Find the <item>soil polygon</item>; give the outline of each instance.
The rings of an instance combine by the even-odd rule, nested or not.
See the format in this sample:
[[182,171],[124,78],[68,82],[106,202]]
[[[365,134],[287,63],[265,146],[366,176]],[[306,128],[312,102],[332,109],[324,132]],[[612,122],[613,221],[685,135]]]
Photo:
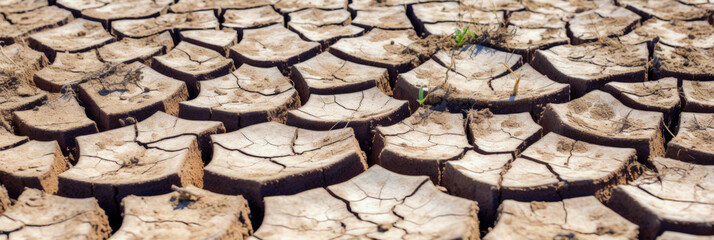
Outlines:
[[86,81],[105,70],[106,64],[98,59],[97,54],[93,49],[89,51],[77,53],[67,53],[61,52],[56,55],[54,62],[50,65],[43,68],[34,75],[34,80],[37,87],[43,90],[56,93],[71,90],[77,89],[78,85]]
[[273,0],[273,7],[280,12],[284,14],[310,8],[317,8],[326,10],[345,9],[348,4],[348,0],[279,0],[275,1]]
[[256,29],[248,29],[243,31],[243,38],[240,43],[231,47],[230,55],[237,64],[244,63],[259,67],[272,67],[277,66],[283,71],[287,70],[289,66],[308,59],[318,54],[320,45],[319,43],[306,41],[300,38],[298,34],[289,30],[281,25],[276,25],[278,24]]
[[179,13],[190,12],[204,10],[215,10],[220,12],[220,10],[243,9],[254,8],[266,5],[269,5],[275,1],[268,0],[223,0],[219,1],[211,0],[183,0],[173,5],[170,7],[170,11]]
[[388,30],[397,30],[414,29],[406,13],[406,7],[402,6],[394,6],[392,7],[388,7],[376,9],[357,11],[357,15],[352,22],[352,24],[368,29],[377,28]]
[[474,146],[476,151],[488,154],[509,153],[515,156],[520,154],[525,148],[539,139],[542,135],[542,129],[538,124],[533,121],[530,114],[526,113],[502,114],[504,115],[494,114],[487,110],[481,111],[472,110],[468,112],[468,118],[469,140]]
[[573,97],[580,97],[592,90],[598,89],[610,81],[635,82],[644,82],[647,78],[649,53],[646,44],[626,45],[618,43],[599,42],[579,45],[566,45],[553,47],[546,50],[537,50],[533,62],[535,68],[550,78],[558,82],[570,84],[570,89]]
[[304,103],[308,101],[310,94],[318,94],[322,95],[333,94],[340,94],[360,91],[376,87],[388,95],[392,94],[389,84],[389,78],[387,69],[355,63],[338,58],[328,52],[324,52],[302,63],[295,64],[292,69],[290,76],[299,92],[301,101]]
[[655,17],[659,19],[666,20],[702,20],[706,18],[707,14],[706,9],[700,8],[677,1],[659,1],[637,0],[620,0],[618,3],[639,14],[645,18]]
[[170,0],[162,0],[158,1],[152,0],[124,0],[120,1],[86,0],[81,1],[71,0],[57,0],[57,5],[70,10],[76,15],[80,15],[84,18],[102,23],[105,27],[109,27],[112,21],[124,19],[136,19],[154,17],[167,13],[169,3],[170,4],[174,2]]
[[710,48],[714,47],[714,30],[711,25],[705,21],[665,21],[653,18],[644,22],[641,26],[635,29],[628,34],[620,38],[624,44],[638,44],[647,41],[649,46],[654,46],[654,41],[673,47],[681,47]]
[[494,228],[482,239],[489,240],[502,239],[507,240],[514,239],[526,239],[530,240],[543,239],[626,239],[633,240],[637,239],[638,226],[609,209],[592,196],[567,199],[559,202],[521,202],[510,200],[505,200],[499,210],[499,218]]
[[351,20],[350,13],[344,9],[336,10],[324,10],[311,8],[295,12],[289,14],[290,21],[287,28],[297,32],[305,39],[316,42],[320,42],[324,49],[341,38],[350,37],[355,37],[362,34],[365,31],[362,28],[349,24]]
[[48,0],[7,0],[0,3],[0,13],[6,14],[11,13],[19,13],[31,11],[48,5]]
[[326,189],[319,188],[288,196],[266,197],[266,214],[262,225],[254,234],[259,239],[290,238],[320,239],[337,238],[408,239],[412,238],[427,239],[439,238],[450,239],[478,239],[479,235],[477,215],[478,209],[475,202],[451,196],[440,191],[424,176],[407,176],[393,173],[375,165],[364,173],[344,183],[330,186]]
[[351,129],[339,129],[327,131],[315,131],[296,128],[273,122],[269,122],[250,126],[234,132],[212,136],[215,151],[211,163],[205,167],[205,189],[224,194],[242,194],[252,206],[254,217],[262,218],[264,206],[262,198],[270,196],[295,194],[305,190],[344,182],[366,170],[367,166],[366,159]]
[[7,189],[10,197],[15,199],[22,193],[25,188],[32,188],[39,189],[51,194],[57,192],[58,188],[58,175],[67,170],[70,166],[62,154],[56,141],[50,141],[46,142],[33,140],[13,148],[0,151],[0,180]]
[[18,136],[11,133],[6,129],[4,127],[0,127],[0,150],[3,150],[15,147],[25,143],[29,141],[29,138],[26,136]]
[[48,238],[62,240],[77,239],[80,235],[82,239],[93,240],[107,239],[111,232],[107,217],[94,198],[75,199],[57,196],[34,189],[26,189],[15,204],[6,211],[0,218],[0,238],[7,239],[44,239]]
[[111,67],[95,78],[85,83],[80,84],[79,91],[80,100],[84,103],[89,115],[98,125],[100,130],[112,129],[131,124],[131,122],[142,121],[158,111],[163,111],[174,116],[178,115],[179,102],[188,99],[188,93],[184,82],[162,75],[154,70],[138,62],[126,65],[122,64]]
[[59,193],[64,196],[75,197],[96,197],[102,207],[113,220],[119,216],[120,200],[128,195],[149,196],[170,192],[171,185],[184,186],[193,185],[203,187],[202,153],[210,150],[209,135],[226,131],[220,122],[182,120],[162,112],[158,112],[151,117],[137,124],[95,134],[78,137],[77,141],[80,151],[78,163],[74,167],[59,176]]
[[61,52],[71,52],[69,53],[81,52],[100,47],[115,40],[113,36],[103,28],[101,24],[97,22],[90,21],[83,19],[76,19],[74,21],[53,29],[46,30],[30,35],[29,42],[30,46],[45,53],[50,60],[54,60],[56,53]]
[[211,29],[207,30],[194,30],[184,31],[180,32],[180,39],[189,43],[213,50],[221,54],[221,55],[228,56],[229,48],[234,45],[238,43],[238,33],[234,30],[228,28],[223,30],[215,30]]
[[219,21],[211,10],[199,11],[187,13],[174,13],[164,14],[154,18],[130,20],[122,20],[111,22],[112,33],[120,37],[142,38],[160,33],[164,31],[168,31],[175,35],[182,30],[215,29],[219,29]]
[[684,99],[685,103],[684,107],[684,111],[695,112],[714,113],[714,82],[692,81],[685,80],[681,82],[684,95]]
[[284,17],[269,6],[253,8],[236,10],[228,10],[222,15],[225,20],[222,24],[222,26],[236,29],[240,32],[244,29],[248,29],[259,28],[275,24],[284,25]]
[[55,6],[47,6],[35,10],[22,13],[16,13],[8,14],[4,17],[0,16],[0,41],[2,41],[6,44],[10,44],[18,42],[24,42],[28,36],[28,35],[42,30],[59,26],[65,24],[73,19],[71,12],[59,8]]
[[175,192],[149,197],[143,197],[131,195],[122,200],[123,212],[124,219],[121,228],[113,235],[111,239],[209,239],[233,239],[240,240],[247,239],[252,233],[252,226],[248,217],[250,213],[247,202],[240,196],[232,196],[217,194],[192,186],[188,186],[184,188],[176,188]]
[[471,148],[466,136],[465,121],[462,115],[458,113],[454,114],[446,112],[433,111],[422,108],[411,116],[394,125],[377,127],[375,136],[373,141],[371,161],[393,172],[408,175],[427,175],[434,184],[440,184],[443,169],[446,162],[453,160],[460,159],[467,150]]
[[[478,6],[486,6],[491,4],[475,5],[468,5],[462,2],[432,2],[428,3],[416,4],[411,6],[414,17],[414,22],[418,32],[429,34],[453,34],[455,28],[463,29],[464,25],[495,25],[500,23],[504,19],[504,15],[502,11],[495,12],[478,10]],[[450,28],[441,26],[451,26],[451,30]],[[473,32],[474,27],[470,27]]]
[[401,72],[405,72],[419,64],[422,56],[422,50],[418,46],[412,45],[419,39],[413,30],[384,30],[376,28],[363,35],[353,38],[344,38],[339,40],[329,48],[329,52],[336,56],[346,60],[362,64],[385,68],[389,69],[390,79],[396,79],[397,74]]
[[296,127],[314,130],[326,130],[350,127],[353,128],[356,137],[362,148],[367,149],[371,146],[372,134],[372,130],[379,125],[388,126],[398,122],[410,115],[408,104],[406,101],[394,99],[386,95],[375,87],[365,90],[352,93],[329,95],[323,95],[313,94],[307,102],[301,107],[297,109],[288,111],[288,115],[287,124]]
[[637,180],[627,185],[621,185],[615,188],[612,196],[608,202],[608,206],[619,214],[640,226],[640,239],[652,240],[660,233],[664,231],[672,231],[700,235],[714,235],[714,214],[714,197],[710,194],[713,190],[712,179],[714,175],[714,166],[707,166],[688,163],[666,158],[656,158],[651,161],[654,171],[648,171]]
[[610,4],[610,1],[593,1],[571,0],[525,0],[521,3],[527,8],[525,9],[533,12],[558,16],[565,19],[569,18],[578,13],[596,9],[602,5],[606,4]]
[[616,36],[620,36],[628,32],[636,26],[641,18],[636,14],[622,7],[618,7],[613,5],[609,5],[597,9],[576,14],[569,22],[568,28],[574,39],[573,43],[575,44],[593,41],[603,38]]
[[667,145],[666,157],[697,164],[714,165],[714,113],[695,113],[685,112],[680,115],[680,121],[676,135]]
[[548,104],[540,123],[543,127],[545,132],[554,132],[572,138],[606,146],[619,147],[625,146],[635,148],[637,152],[638,161],[643,162],[647,159],[664,155],[664,139],[662,134],[663,114],[659,112],[643,111],[630,108],[620,102],[610,94],[598,90],[594,90],[582,97],[563,104]]
[[168,32],[164,32],[159,34],[137,39],[133,38],[125,38],[120,41],[108,44],[98,49],[97,49],[99,56],[104,62],[115,63],[130,63],[134,61],[140,61],[150,66],[152,57],[165,54],[174,47],[174,42],[170,33]]
[[708,49],[689,47],[676,48],[667,46],[663,44],[657,44],[654,49],[654,68],[653,70],[655,78],[674,77],[678,79],[696,80],[703,81],[711,81],[714,77],[714,47]]
[[43,67],[47,64],[47,60],[43,54],[21,44],[14,44],[0,48],[3,57],[0,57],[0,122],[8,131],[13,131],[12,126],[7,123],[11,122],[13,111],[24,110],[29,109],[43,102],[47,97],[46,93],[34,87],[32,76]]
[[681,103],[677,86],[677,79],[673,78],[665,78],[660,80],[634,83],[618,82],[611,82],[605,85],[602,90],[609,93],[615,97],[626,106],[636,109],[646,111],[654,111],[663,113],[665,125],[669,126],[673,126],[675,118],[679,112]]
[[222,121],[227,130],[231,131],[254,124],[269,121],[275,121],[285,123],[287,116],[287,110],[296,108],[300,106],[297,92],[288,79],[282,75],[276,67],[268,68],[260,68],[244,64],[235,72],[219,78],[199,82],[201,90],[196,98],[189,101],[179,102],[179,116],[186,119]]
[[14,122],[18,129],[18,133],[22,135],[27,136],[34,140],[48,141],[53,140],[57,141],[62,152],[66,154],[74,151],[75,147],[75,137],[99,132],[95,123],[86,116],[84,107],[80,106],[73,95],[68,95],[53,99],[45,104],[30,110],[18,111],[14,111]]
[[233,60],[225,57],[220,53],[207,48],[192,44],[187,41],[182,41],[173,49],[165,55],[153,57],[152,68],[165,75],[180,80],[185,81],[190,95],[195,97],[199,91],[198,81],[216,78],[228,74],[234,70]]

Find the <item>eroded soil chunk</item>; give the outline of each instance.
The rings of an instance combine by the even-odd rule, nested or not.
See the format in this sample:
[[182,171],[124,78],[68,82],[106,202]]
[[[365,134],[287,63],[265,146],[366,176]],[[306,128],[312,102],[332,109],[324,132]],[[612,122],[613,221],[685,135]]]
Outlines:
[[207,48],[192,44],[186,41],[182,41],[173,49],[165,55],[153,57],[152,67],[163,74],[173,78],[185,81],[190,95],[194,96],[198,94],[198,81],[216,78],[230,73],[234,68],[233,60],[225,57],[220,53]]
[[[47,6],[31,11],[20,13],[13,13],[5,15],[4,17],[0,15],[0,41],[2,41],[6,44],[11,44],[17,42],[23,42],[29,34],[37,32],[47,28],[56,27],[65,24],[73,19],[71,12],[54,6]],[[6,6],[0,6],[0,8],[4,8]]]
[[179,31],[184,30],[209,29],[219,29],[219,22],[218,20],[212,11],[195,11],[197,12],[183,13],[171,13],[162,15],[154,18],[130,20],[122,20],[112,22],[112,33],[118,36],[123,37],[141,38],[157,34],[164,31],[168,31],[175,34]]
[[162,55],[171,50],[174,46],[174,42],[169,32],[164,32],[159,34],[147,37],[135,39],[136,38],[125,38],[120,41],[108,44],[98,49],[98,53],[102,60],[102,61],[112,63],[129,63],[135,61],[140,61],[150,66],[150,61],[153,56]]
[[665,78],[660,80],[634,83],[616,82],[610,82],[601,89],[611,94],[626,106],[636,109],[646,111],[654,111],[663,113],[666,126],[672,125],[674,119],[679,112],[680,108],[680,99],[677,86],[677,79],[673,78]]
[[706,18],[707,13],[705,9],[683,3],[679,1],[659,1],[637,0],[620,0],[619,3],[631,10],[641,15],[645,18],[655,17],[664,20],[694,20]]
[[692,81],[684,80],[682,83],[682,87],[684,94],[684,100],[685,102],[684,111],[695,112],[714,113],[714,82]]
[[711,194],[714,189],[714,166],[697,165],[666,158],[656,158],[651,161],[655,171],[648,171],[637,180],[627,185],[621,185],[615,188],[612,196],[608,202],[608,206],[619,214],[640,226],[640,239],[654,239],[658,233],[668,230],[700,235],[714,235],[714,214],[714,198]]
[[53,63],[37,72],[34,78],[36,86],[43,90],[51,92],[59,92],[77,89],[78,85],[101,73],[108,66],[97,58],[97,52],[91,51],[76,53],[67,53],[61,52],[57,54]]
[[650,158],[664,155],[664,141],[662,133],[663,114],[659,112],[643,111],[629,108],[609,94],[599,90],[595,90],[582,97],[563,104],[548,104],[540,123],[546,132],[554,132],[568,137],[606,146],[620,147],[624,146],[636,148],[638,159],[641,163]]
[[364,29],[350,24],[351,17],[349,12],[345,10],[324,10],[311,8],[288,14],[291,21],[287,24],[290,29],[299,33],[302,37],[311,41],[320,42],[325,48],[341,38],[350,37],[354,37],[363,33]]
[[74,0],[57,0],[57,5],[70,10],[77,15],[80,15],[84,18],[95,21],[101,22],[105,27],[109,27],[111,22],[115,20],[126,19],[135,19],[153,17],[166,13],[169,4],[174,2],[170,0],[115,0],[111,1],[99,0],[84,0],[80,1]]
[[232,196],[217,194],[192,186],[188,186],[184,188],[174,188],[178,191],[170,193],[151,197],[129,196],[122,200],[124,218],[121,228],[113,235],[111,239],[202,239],[206,238],[243,240],[253,233],[249,217],[250,212],[247,202],[240,196]]
[[569,29],[576,43],[580,43],[597,40],[601,38],[616,36],[620,36],[628,32],[637,25],[640,19],[640,16],[622,7],[618,7],[613,5],[609,5],[597,9],[576,14],[570,22],[569,20]]
[[57,52],[69,52],[73,53],[86,51],[90,49],[97,48],[114,41],[114,37],[102,27],[100,23],[82,19],[78,19],[59,27],[32,34],[29,39],[29,43],[33,48],[44,52],[50,60],[53,60]]
[[230,55],[236,63],[246,63],[254,66],[263,67],[270,67],[277,66],[282,70],[286,70],[290,66],[299,62],[304,61],[317,54],[320,44],[315,42],[309,42],[301,39],[298,34],[289,30],[281,25],[271,25],[271,26],[255,29],[244,30],[243,38],[240,43],[232,47]]
[[226,10],[223,16],[225,20],[222,24],[223,27],[233,28],[238,30],[258,28],[276,24],[284,25],[284,17],[277,12],[270,6],[263,6],[254,8],[234,10],[235,9]]
[[479,235],[477,215],[478,209],[475,202],[451,196],[440,191],[424,176],[408,176],[392,173],[378,166],[374,166],[364,173],[344,183],[330,186],[326,189],[319,188],[288,196],[266,197],[266,212],[264,222],[254,235],[261,239],[298,238],[322,239],[343,237],[349,238],[397,239],[401,238],[440,239],[478,239]]
[[107,217],[94,198],[87,198],[79,199],[56,196],[34,189],[26,189],[15,204],[6,211],[0,218],[0,237],[4,239],[43,239],[49,236],[53,239],[64,240],[75,239],[81,235],[83,239],[94,240],[107,239],[111,232]]
[[474,144],[476,150],[487,154],[503,153],[519,154],[528,146],[542,137],[542,128],[536,124],[528,113],[505,114],[501,115],[497,114],[495,115],[487,111],[477,111],[473,110],[468,113],[469,141]]
[[206,48],[208,48],[217,52],[224,56],[228,56],[229,48],[234,45],[238,43],[238,33],[234,30],[230,29],[218,30],[208,29],[206,30],[189,30],[180,32],[180,38],[184,41]]
[[685,112],[680,115],[680,121],[676,135],[667,145],[667,152],[665,156],[687,162],[709,165],[714,165],[714,113],[693,113]]
[[56,193],[58,189],[58,175],[67,170],[70,166],[62,154],[56,141],[50,141],[46,142],[38,141],[30,141],[16,147],[0,151],[0,180],[7,189],[10,197],[17,198],[23,191],[26,187],[38,189],[48,193]]

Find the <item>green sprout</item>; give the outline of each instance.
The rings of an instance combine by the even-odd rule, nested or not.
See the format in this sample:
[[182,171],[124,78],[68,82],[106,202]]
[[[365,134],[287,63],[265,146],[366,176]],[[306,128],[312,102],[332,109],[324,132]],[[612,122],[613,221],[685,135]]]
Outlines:
[[471,31],[470,31],[468,25],[461,30],[457,28],[455,31],[455,40],[457,44],[457,47],[461,47],[467,38],[468,36],[475,37],[475,33]]
[[417,102],[421,105],[419,106],[423,106],[423,104],[426,100],[427,96],[428,98],[428,93],[426,97],[424,95],[424,88],[425,87],[421,86],[419,88],[419,99],[417,99]]

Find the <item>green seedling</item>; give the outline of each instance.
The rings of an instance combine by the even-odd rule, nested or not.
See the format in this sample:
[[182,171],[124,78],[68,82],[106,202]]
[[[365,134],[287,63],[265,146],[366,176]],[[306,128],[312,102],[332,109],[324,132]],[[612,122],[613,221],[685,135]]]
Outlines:
[[461,30],[457,28],[455,31],[455,40],[457,44],[457,47],[461,47],[465,42],[465,40],[469,37],[467,36],[475,37],[475,33],[471,31],[470,31],[468,25]]
[[506,63],[502,62],[500,63],[505,66],[514,77],[516,80],[516,82],[515,82],[512,94],[509,99],[510,101],[514,101],[516,96],[518,92],[518,88],[521,77],[520,75],[516,75],[514,72]]
[[423,106],[423,104],[426,100],[427,97],[428,99],[428,93],[426,97],[424,95],[424,88],[425,87],[421,86],[419,88],[419,95],[417,101],[420,105],[421,106]]

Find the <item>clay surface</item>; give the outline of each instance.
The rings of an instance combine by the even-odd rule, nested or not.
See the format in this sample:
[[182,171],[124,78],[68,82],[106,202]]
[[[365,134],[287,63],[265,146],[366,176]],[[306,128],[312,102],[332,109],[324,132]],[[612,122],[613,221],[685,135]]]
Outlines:
[[357,11],[357,15],[352,22],[355,25],[369,29],[374,28],[378,28],[388,30],[393,30],[414,29],[406,13],[406,8],[403,6],[393,6],[393,7],[374,9],[367,11]]
[[666,157],[672,158],[687,162],[709,165],[714,165],[714,114],[685,112],[680,115],[680,120],[676,136],[667,145]]
[[192,186],[184,188],[177,188],[175,192],[151,197],[129,196],[122,200],[123,212],[124,219],[121,227],[110,239],[201,239],[205,238],[218,239],[234,239],[238,240],[247,239],[252,233],[252,226],[248,217],[250,213],[247,202],[240,196],[232,196],[217,194]]
[[282,75],[276,67],[268,68],[260,68],[244,64],[235,72],[219,78],[199,82],[201,90],[197,97],[189,101],[179,102],[179,116],[186,119],[222,121],[227,130],[231,131],[254,124],[269,121],[275,121],[285,123],[287,116],[287,110],[296,108],[300,106],[297,92],[288,79]]
[[76,90],[79,84],[87,81],[93,77],[101,73],[108,66],[98,59],[96,51],[92,50],[87,52],[75,53],[66,53],[62,52],[57,54],[53,63],[46,67],[35,73],[34,80],[37,87],[43,90],[51,92],[58,92]]
[[265,239],[292,237],[317,239],[334,238],[369,238],[378,239],[413,238],[431,239],[435,238],[458,239],[479,239],[477,214],[478,208],[475,202],[451,196],[441,192],[424,176],[408,176],[392,173],[378,166],[374,166],[364,173],[346,182],[325,188],[319,188],[288,196],[266,197],[266,209],[265,220],[255,234],[256,238]]
[[468,118],[469,140],[474,146],[477,151],[490,154],[497,153],[509,153],[517,155],[521,152],[528,146],[542,137],[542,128],[532,120],[531,116],[527,113],[495,115],[488,111],[475,111],[473,110],[468,113]]
[[[305,60],[317,54],[320,44],[303,40],[296,33],[289,30],[281,25],[273,25],[261,28],[244,30],[243,37],[239,44],[231,47],[230,55],[236,63],[244,63],[260,67],[271,67],[276,66],[284,70],[294,64]],[[285,45],[288,41],[291,45]]]
[[111,23],[112,33],[118,36],[123,37],[141,38],[157,34],[164,31],[176,32],[182,30],[211,29],[218,29],[219,25],[219,21],[218,20],[212,11],[195,11],[197,12],[181,13],[174,13],[164,14],[154,18],[130,20],[125,20],[115,21]]
[[697,112],[714,113],[714,82],[690,81],[684,80],[682,83],[682,87],[684,94],[684,100],[685,102],[684,111],[693,112]]
[[3,185],[0,185],[0,215],[2,215],[12,204],[11,199],[10,199],[7,191]]
[[162,55],[171,50],[174,46],[174,42],[169,32],[164,32],[159,34],[147,37],[137,39],[133,38],[125,38],[120,41],[108,44],[98,49],[97,49],[99,56],[104,62],[115,63],[130,63],[134,61],[140,61],[150,66],[151,57],[158,55]]
[[704,49],[701,48],[687,47],[676,48],[667,46],[663,44],[657,44],[655,47],[653,64],[654,68],[653,70],[654,76],[658,78],[673,77],[680,79],[707,81],[714,79],[714,48]]
[[664,20],[694,20],[706,18],[707,13],[705,9],[685,4],[678,1],[658,1],[636,0],[623,0],[618,2],[629,9],[647,18],[654,17]]
[[644,42],[648,42],[652,45],[655,40],[660,43],[675,47],[683,47],[710,48],[714,47],[714,29],[705,21],[665,21],[653,18],[647,21],[630,33],[620,38],[625,44],[638,44]]
[[576,43],[580,43],[590,41],[594,41],[600,38],[602,38],[622,35],[630,31],[638,22],[641,18],[637,14],[622,7],[618,7],[613,5],[608,5],[608,6],[576,14],[569,22],[569,30],[574,38]]
[[114,41],[114,37],[102,27],[100,23],[82,19],[78,19],[62,26],[32,34],[29,39],[29,45],[36,49],[43,51],[51,61],[58,52],[79,52],[86,51],[90,49],[97,48]]
[[289,13],[290,22],[287,24],[290,29],[299,33],[302,37],[311,41],[320,42],[325,48],[341,38],[350,37],[355,37],[363,33],[364,29],[350,24],[351,19],[349,11],[343,10],[324,10],[311,8],[295,12]]
[[78,235],[89,240],[96,240],[107,239],[111,232],[107,217],[97,203],[97,199],[91,198],[76,199],[56,196],[34,189],[26,189],[15,204],[6,211],[0,218],[0,236],[4,239],[42,239],[50,235],[55,239],[76,239]]
[[10,197],[15,199],[22,193],[25,188],[33,188],[42,190],[48,193],[56,193],[58,189],[58,175],[67,170],[70,166],[62,154],[56,141],[49,141],[45,142],[33,140],[13,148],[0,151],[0,179],[7,190]]
[[210,10],[233,9],[242,9],[253,8],[274,3],[270,0],[224,0],[220,1],[208,0],[184,0],[174,4],[170,8],[172,12],[188,12],[202,10]]
[[92,0],[81,1],[71,0],[57,0],[56,4],[64,8],[69,9],[76,14],[82,15],[82,17],[93,21],[101,22],[104,26],[109,27],[112,21],[123,19],[133,19],[153,17],[166,13],[169,4],[174,2],[170,0],[132,0],[114,1]]
[[288,13],[300,10],[309,8],[332,9],[346,9],[348,2],[348,0],[278,0],[273,3],[274,8],[282,13]]
[[714,171],[714,166],[707,166],[688,163],[666,158],[655,158],[650,163],[655,171],[648,171],[636,181],[626,185],[621,185],[615,188],[612,196],[608,202],[608,206],[619,214],[640,226],[640,239],[655,239],[658,233],[668,230],[700,235],[713,235],[714,216],[710,214],[714,209],[714,199],[711,194],[712,190],[712,179]]
[[190,95],[194,96],[198,94],[198,81],[216,78],[230,73],[234,68],[233,60],[225,57],[221,53],[196,45],[192,44],[187,41],[183,41],[165,55],[153,57],[152,68],[165,75],[173,78],[185,81]]
[[32,76],[43,67],[47,64],[47,58],[41,53],[20,44],[13,44],[1,48],[2,56],[0,59],[0,123],[6,130],[13,131],[13,127],[9,124],[11,121],[13,111],[29,109],[41,103],[48,98],[46,93],[34,87]]
[[180,38],[184,41],[206,48],[216,51],[224,56],[228,56],[229,48],[234,45],[238,43],[238,35],[236,31],[231,29],[217,30],[210,29],[208,30],[189,30],[180,32]]
[[679,112],[681,103],[677,86],[677,79],[673,78],[665,78],[660,80],[637,83],[611,82],[605,85],[602,90],[609,93],[615,97],[626,106],[639,110],[663,112],[665,124],[668,126],[672,125],[674,119]]
[[[65,24],[73,19],[71,12],[54,6],[46,6],[31,11],[20,13],[9,13],[4,16],[0,16],[0,41],[2,41],[6,44],[11,44],[17,42],[22,42],[26,39],[28,35],[45,29],[59,26]],[[5,6],[0,7],[0,8],[4,8]]]
[[284,25],[284,18],[270,6],[263,6],[254,8],[235,10],[226,10],[223,16],[226,20],[222,24],[223,27],[228,27],[240,30],[245,29],[249,29],[263,27],[270,25],[277,24]]

